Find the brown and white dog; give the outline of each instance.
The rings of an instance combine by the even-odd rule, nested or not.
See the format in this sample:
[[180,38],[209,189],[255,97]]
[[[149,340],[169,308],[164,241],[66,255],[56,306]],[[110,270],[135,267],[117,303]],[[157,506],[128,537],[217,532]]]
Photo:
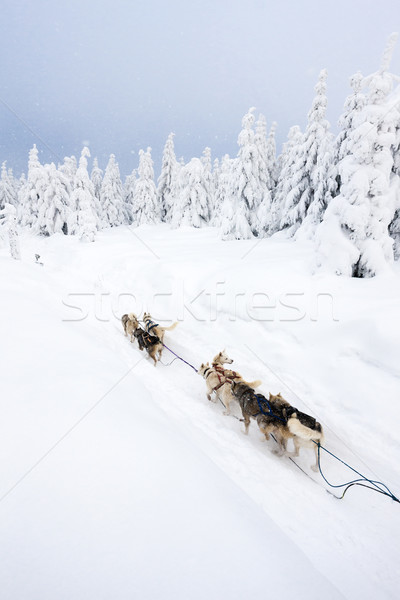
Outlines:
[[145,312],[143,316],[143,323],[144,321],[146,331],[151,334],[157,336],[160,340],[162,344],[164,337],[166,331],[170,331],[174,329],[178,324],[178,322],[173,323],[171,326],[167,327],[161,326],[155,322],[152,318],[150,314]]
[[202,363],[197,373],[205,379],[207,387],[207,397],[211,402],[213,392],[217,399],[221,400],[225,407],[224,414],[230,415],[230,407],[231,401],[235,399],[231,389],[232,381],[243,382],[251,388],[255,388],[261,385],[261,381],[257,380],[253,382],[245,382],[243,378],[239,373],[223,367],[224,364],[231,364],[233,361],[226,353],[224,349],[214,357],[211,367],[209,363]]
[[139,324],[136,315],[133,313],[128,313],[130,314],[125,314],[121,317],[121,321],[124,329],[125,336],[130,336],[130,341],[133,342],[133,337],[135,329],[139,326]]

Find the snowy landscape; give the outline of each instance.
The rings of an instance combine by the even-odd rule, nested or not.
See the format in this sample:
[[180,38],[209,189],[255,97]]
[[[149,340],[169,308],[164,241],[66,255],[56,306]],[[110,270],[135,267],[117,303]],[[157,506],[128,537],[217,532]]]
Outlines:
[[[0,185],[1,360],[0,511],[1,600],[174,599],[212,600],[249,598],[398,600],[400,585],[400,448],[397,406],[400,395],[400,76],[390,70],[399,35],[390,35],[377,70],[368,75],[357,72],[352,77],[335,135],[327,118],[328,70],[320,69],[305,127],[291,126],[281,150],[276,145],[277,124],[249,106],[237,128],[237,155],[214,156],[210,146],[200,156],[189,159],[176,157],[174,132],[165,141],[160,168],[156,173],[150,147],[142,148],[132,172],[124,179],[118,164],[117,150],[102,165],[88,142],[78,156],[67,156],[60,162],[43,162],[40,138],[30,147],[26,173],[18,175],[7,160],[2,163]],[[195,371],[224,348],[245,381],[261,380],[260,394],[281,394],[292,405],[318,420],[325,432],[319,471],[313,472],[314,450],[303,447],[299,457],[277,456],[275,440],[266,440],[253,420],[246,436],[239,403],[233,402],[230,416],[221,402],[207,400],[205,380]],[[163,355],[156,366],[124,333],[121,316],[133,312],[142,322],[144,311],[163,326],[178,325],[165,335]],[[339,487],[356,479],[364,475],[363,486]],[[375,481],[387,494],[376,493]]]

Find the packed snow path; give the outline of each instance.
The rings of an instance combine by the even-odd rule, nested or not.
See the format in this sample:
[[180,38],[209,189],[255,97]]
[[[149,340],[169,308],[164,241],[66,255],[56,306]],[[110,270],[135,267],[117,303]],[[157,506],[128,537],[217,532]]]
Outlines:
[[[263,379],[262,392],[281,392],[293,404],[317,417],[325,426],[326,446],[367,475],[376,476],[398,493],[400,451],[395,417],[400,385],[398,361],[400,272],[367,282],[311,275],[311,256],[308,247],[277,240],[221,243],[213,230],[171,230],[164,226],[135,230],[120,228],[100,234],[93,245],[59,235],[48,239],[22,238],[23,263],[13,261],[1,250],[2,367],[1,497],[74,425],[78,424],[0,504],[3,598],[76,598],[99,597],[183,598],[260,597],[277,594],[287,598],[396,598],[400,583],[398,546],[400,508],[387,498],[364,490],[350,490],[344,501],[335,500],[287,460],[274,456],[253,422],[247,438],[241,422],[223,415],[223,406],[207,402],[204,381],[180,361],[155,368],[123,334],[119,318],[124,312],[148,310],[165,325],[178,318],[179,326],[166,337],[166,343],[195,366],[210,359],[224,346],[235,361],[233,367],[249,379]],[[323,464],[331,479],[343,482],[349,474],[323,456]],[[309,470],[314,454],[304,450],[298,463],[318,480]],[[34,264],[34,253],[40,253],[44,268]],[[165,350],[162,362],[169,363],[173,357]]]

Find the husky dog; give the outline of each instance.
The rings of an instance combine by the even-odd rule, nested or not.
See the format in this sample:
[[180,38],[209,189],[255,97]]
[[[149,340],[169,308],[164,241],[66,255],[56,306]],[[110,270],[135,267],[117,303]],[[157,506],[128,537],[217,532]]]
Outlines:
[[[313,447],[316,455],[316,464],[311,467],[315,471],[318,467],[318,443],[323,443],[323,433],[321,425],[313,418],[291,406],[280,394],[276,395],[269,394],[268,400],[260,394],[255,394],[253,390],[243,383],[234,381],[231,385],[233,394],[239,402],[245,423],[245,431],[247,435],[251,417],[255,419],[260,429],[268,441],[272,432],[279,446],[278,454],[297,457],[301,447]],[[295,453],[287,453],[287,440],[293,438]]]
[[163,348],[163,346],[160,340],[157,336],[150,334],[145,331],[139,326],[135,330],[133,335],[137,339],[139,346],[140,350],[145,349],[154,362],[155,367],[158,359],[160,361]]
[[133,342],[133,335],[135,330],[139,325],[136,315],[134,313],[130,313],[128,314],[124,314],[121,319],[122,324],[124,329],[125,336],[130,336],[130,341]]
[[212,362],[212,366],[214,367],[218,365],[221,366],[225,364],[232,364],[234,360],[230,358],[227,354],[225,348],[224,350],[218,353],[214,358]]
[[291,407],[286,411],[288,419],[287,424],[289,431],[294,435],[293,439],[295,451],[291,456],[298,457],[301,447],[313,447],[315,454],[315,464],[311,467],[313,471],[318,471],[318,444],[324,444],[324,436],[321,424],[312,417],[300,411],[293,407]]
[[235,399],[231,390],[231,383],[234,381],[242,381],[251,388],[255,388],[261,385],[261,381],[257,380],[253,382],[245,382],[240,374],[234,371],[224,369],[221,365],[227,362],[230,364],[234,361],[228,357],[224,350],[214,357],[211,367],[208,363],[202,363],[198,372],[206,381],[207,389],[207,398],[211,401],[211,396],[214,391],[217,399],[221,400],[225,407],[224,414],[230,415],[230,402]]
[[174,329],[178,324],[178,322],[173,323],[171,326],[167,327],[161,326],[153,321],[150,314],[145,312],[143,316],[143,320],[145,325],[145,328],[147,332],[158,337],[161,343],[163,343],[164,336],[166,331],[170,331]]

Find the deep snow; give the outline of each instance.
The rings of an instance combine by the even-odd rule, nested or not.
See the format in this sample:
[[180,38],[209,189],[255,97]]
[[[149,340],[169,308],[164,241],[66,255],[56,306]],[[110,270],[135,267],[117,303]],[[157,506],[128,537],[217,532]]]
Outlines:
[[[220,242],[216,230],[171,229],[161,226],[135,229],[123,227],[100,233],[92,245],[59,234],[46,239],[26,235],[21,239],[22,262],[12,261],[4,247],[0,252],[2,373],[1,468],[1,552],[2,599],[106,598],[265,598],[277,594],[285,598],[397,598],[400,581],[399,555],[400,507],[388,498],[354,487],[341,502],[326,493],[320,477],[308,470],[314,455],[304,450],[298,462],[315,480],[308,479],[289,460],[276,457],[253,423],[246,438],[241,422],[223,415],[223,407],[207,402],[204,381],[182,362],[155,368],[123,335],[119,317],[125,312],[149,309],[156,319],[166,324],[178,319],[180,325],[166,336],[166,343],[196,367],[225,347],[246,379],[263,379],[262,392],[280,392],[295,405],[318,418],[324,424],[327,447],[367,475],[383,480],[398,496],[400,492],[397,401],[399,397],[400,272],[397,264],[386,275],[363,281],[312,274],[312,249],[305,243],[291,243],[280,237],[262,241]],[[352,479],[352,474],[323,456],[326,475],[336,483]],[[40,253],[44,267],[34,264],[34,253]],[[174,357],[165,350],[162,361],[169,364]]]

